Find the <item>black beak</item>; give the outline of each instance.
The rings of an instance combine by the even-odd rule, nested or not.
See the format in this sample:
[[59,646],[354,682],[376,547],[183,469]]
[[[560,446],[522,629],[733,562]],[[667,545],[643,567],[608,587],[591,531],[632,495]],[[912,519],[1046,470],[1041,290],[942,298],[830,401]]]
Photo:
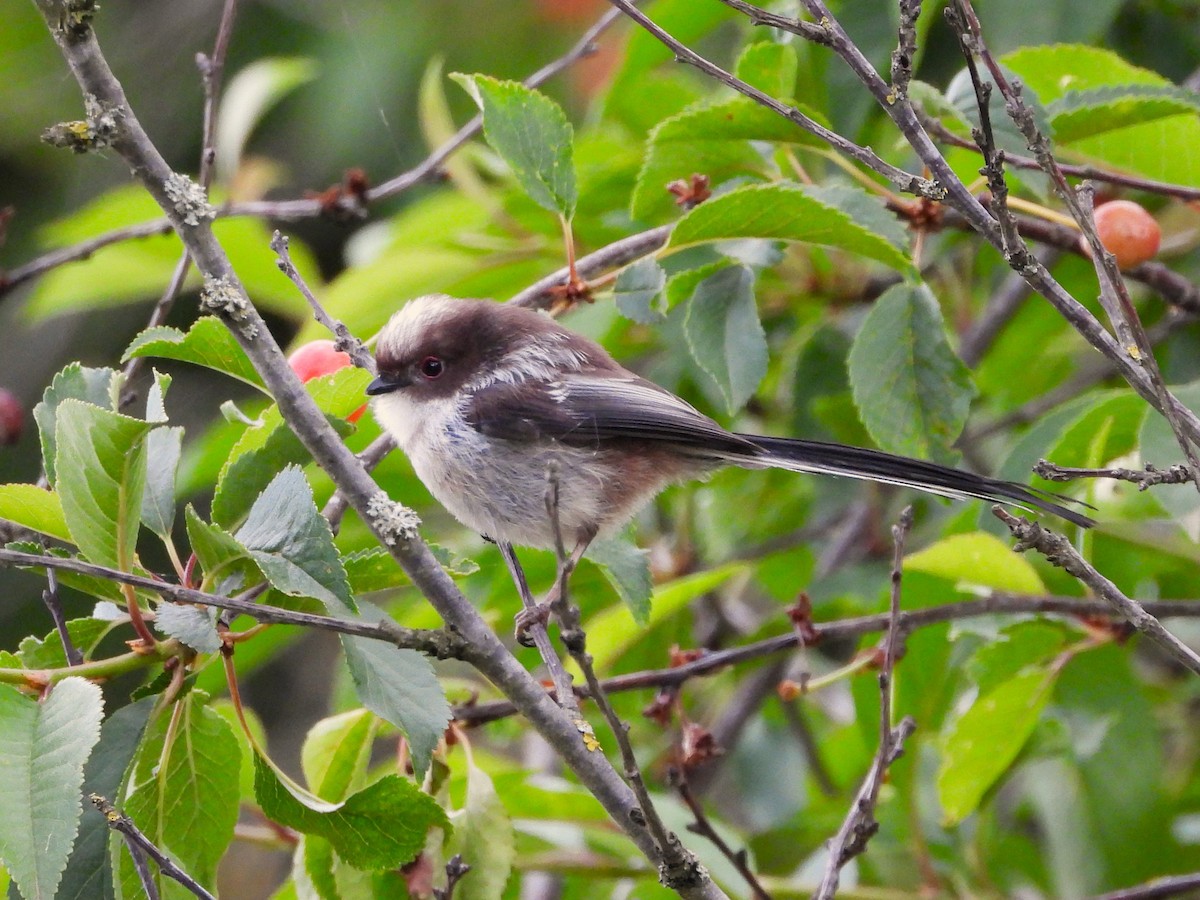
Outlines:
[[400,374],[381,374],[366,386],[366,395],[376,396],[388,393],[407,386],[411,384],[411,380]]

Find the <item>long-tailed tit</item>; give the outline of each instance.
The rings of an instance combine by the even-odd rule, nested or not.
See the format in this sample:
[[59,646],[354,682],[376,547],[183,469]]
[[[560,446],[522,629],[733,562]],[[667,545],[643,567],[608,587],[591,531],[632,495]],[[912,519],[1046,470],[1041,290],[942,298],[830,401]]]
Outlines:
[[381,330],[376,349],[378,376],[368,387],[377,418],[394,437],[431,493],[463,524],[500,543],[546,548],[557,546],[554,523],[546,508],[548,471],[558,480],[558,523],[562,541],[580,546],[623,527],[645,503],[668,485],[701,476],[725,465],[839,475],[913,488],[953,498],[977,498],[1045,510],[1086,528],[1092,520],[1022,485],[888,453],[846,445],[730,432],[673,394],[623,368],[596,342],[571,332],[541,313],[491,302],[432,295],[409,301]]

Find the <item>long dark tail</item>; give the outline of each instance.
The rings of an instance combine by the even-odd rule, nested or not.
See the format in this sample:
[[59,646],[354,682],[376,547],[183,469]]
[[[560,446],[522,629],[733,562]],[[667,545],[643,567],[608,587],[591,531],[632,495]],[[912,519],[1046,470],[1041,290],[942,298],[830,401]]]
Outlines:
[[1075,502],[1048,492],[1037,492],[1028,486],[983,476],[929,462],[858,447],[806,440],[739,434],[739,438],[751,442],[763,451],[763,455],[736,460],[751,465],[761,464],[802,472],[830,474],[902,486],[956,499],[972,498],[995,501],[1048,511],[1068,521],[1086,528],[1095,524],[1092,519],[1055,501]]

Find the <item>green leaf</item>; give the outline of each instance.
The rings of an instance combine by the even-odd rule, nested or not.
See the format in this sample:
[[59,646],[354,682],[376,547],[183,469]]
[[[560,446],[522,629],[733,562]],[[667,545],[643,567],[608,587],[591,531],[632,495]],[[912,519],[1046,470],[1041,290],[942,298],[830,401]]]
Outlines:
[[142,498],[141,517],[144,524],[165,542],[171,539],[175,518],[176,477],[182,452],[183,427],[160,426],[151,430],[146,436],[145,449],[147,461],[145,487]]
[[445,855],[449,857],[458,854],[471,869],[455,889],[455,896],[464,900],[501,900],[516,858],[515,836],[512,822],[488,774],[476,765],[472,756],[468,756],[466,800],[463,807],[450,816],[455,831],[446,842]]
[[630,199],[630,213],[636,219],[646,221],[666,221],[678,210],[675,197],[666,188],[675,181],[688,180],[695,174],[707,177],[711,186],[718,187],[738,178],[762,179],[772,174],[774,164],[747,139],[749,135],[778,140],[803,132],[774,113],[743,97],[716,105],[707,105],[687,110],[658,124],[651,132],[644,158]]
[[1045,594],[1047,590],[1040,577],[1025,557],[1014,553],[1009,545],[995,536],[984,531],[951,535],[920,551],[907,555],[903,561],[904,570],[921,571],[947,579],[959,584],[989,588],[998,591],[1036,595]]
[[507,162],[518,182],[533,201],[543,208],[570,220],[577,201],[573,157],[573,131],[562,109],[546,96],[517,82],[498,80],[487,76],[452,73],[451,77],[471,95],[483,113],[485,137],[494,150]]
[[617,308],[625,317],[640,324],[659,324],[665,320],[665,314],[660,307],[666,282],[666,273],[653,257],[646,257],[619,271],[614,287],[614,297]]
[[[101,727],[99,740],[84,769],[83,795],[97,794],[111,800],[119,796],[119,788],[144,732],[157,698],[148,697],[121,708],[106,719]],[[111,831],[104,818],[96,813],[82,817],[77,838],[57,892],[56,900],[92,900],[113,897],[112,872],[107,846]]]
[[[46,669],[63,667],[67,665],[66,655],[58,632],[54,629],[42,639],[29,636],[21,640],[17,655],[26,669]],[[93,618],[82,618],[67,621],[66,627],[73,646],[77,648],[85,659],[89,657],[93,649],[113,627],[114,623],[108,620]]]
[[[1142,461],[1163,468],[1182,460],[1182,452],[1175,436],[1165,418],[1155,411],[1144,417],[1137,443]],[[1189,535],[1193,541],[1200,540],[1200,524],[1196,518],[1197,502],[1194,489],[1185,486],[1174,488],[1165,486],[1152,489],[1154,498],[1163,508]],[[1200,409],[1200,381],[1185,385],[1172,386],[1172,393],[1186,407],[1193,410]],[[1048,457],[1058,462],[1057,457]]]
[[[419,778],[423,777],[436,747],[450,721],[451,710],[429,660],[415,650],[401,649],[381,641],[344,635],[341,639],[358,698],[365,707],[401,730],[409,740],[414,768]],[[359,619],[374,623],[386,618],[381,610],[364,602],[360,607]]]
[[279,473],[256,500],[236,537],[275,588],[290,596],[314,597],[324,603],[332,614],[341,615],[354,608],[345,573],[328,524],[316,508],[310,486],[299,466],[289,466]]
[[1068,632],[1062,624],[1048,621],[1025,621],[1011,624],[1001,629],[994,639],[990,639],[977,650],[966,664],[966,671],[980,693],[986,695],[1028,667],[1045,665],[1062,650],[1066,642]]
[[[1042,103],[1059,109],[1066,138],[1055,135],[1058,155],[1187,186],[1200,186],[1200,159],[1194,154],[1177,152],[1177,148],[1200,146],[1200,118],[1193,110],[1166,116],[1168,103],[1179,101],[1178,89],[1158,73],[1131,64],[1110,50],[1082,45],[1048,45],[1024,48],[1000,58],[1002,63],[1016,73]],[[1106,97],[1098,89],[1114,90]],[[1090,101],[1102,100],[1088,109]],[[1130,99],[1117,99],[1123,94]]]
[[366,775],[378,721],[374,715],[365,709],[358,709],[320,720],[308,731],[302,748],[301,761],[305,779],[315,794],[326,800],[339,802],[361,787]]
[[[372,376],[364,370],[347,366],[330,374],[313,379],[303,385],[322,412],[344,420],[364,405],[365,389]],[[260,424],[245,430],[229,454],[226,469],[243,454],[264,447],[277,428],[286,427],[277,406],[272,405],[260,415]]]
[[410,584],[408,577],[392,555],[381,547],[372,547],[343,556],[342,561],[346,571],[351,593],[356,596]]
[[[874,259],[907,274],[915,274],[904,243],[897,243],[898,233],[893,225],[885,229],[874,209],[882,204],[855,188],[843,187],[822,189],[785,183],[766,185],[747,185],[714,197],[691,210],[674,228],[668,246],[677,249],[700,243],[745,238],[761,238],[806,242],[835,248]],[[863,215],[868,208],[873,211],[869,217]]]
[[409,862],[423,849],[429,828],[448,826],[446,814],[431,797],[421,792],[412,782],[395,775],[386,776],[351,796],[337,808],[329,812],[318,812],[300,803],[278,778],[262,757],[255,754],[255,790],[264,814],[279,824],[325,838],[342,858],[357,868],[372,870],[397,868]]
[[877,300],[863,322],[850,350],[848,365],[853,396],[867,430],[882,449],[901,454],[951,463],[955,457],[951,447],[965,423],[973,393],[968,370],[950,347],[945,334],[940,309],[928,288],[896,285]]
[[84,367],[78,363],[71,363],[56,375],[44,393],[42,401],[35,406],[33,413],[39,429],[44,466],[48,482],[53,486],[56,482],[55,460],[57,452],[56,430],[56,417],[58,405],[65,399],[81,400],[106,409],[112,409],[110,389],[115,371],[107,368],[99,369]]
[[[351,867],[336,854],[331,844],[323,838],[316,835],[303,835],[293,861],[293,880],[299,896],[307,900],[316,896],[323,900],[373,900],[388,894],[373,890],[374,874]],[[399,874],[394,871],[388,874]]]
[[247,550],[231,535],[216,525],[205,523],[189,503],[185,511],[185,521],[192,552],[196,555],[204,575],[203,586],[210,590],[218,589],[228,591],[237,589],[259,579],[260,572]]
[[[261,426],[267,429],[261,446],[252,447],[236,455],[232,453],[221,470],[212,502],[212,519],[226,527],[233,527],[246,515],[254,499],[280,470],[291,464],[306,464],[311,458],[309,452],[290,428],[281,423]],[[336,417],[329,417],[329,423],[343,436],[353,431],[353,426]]]
[[47,699],[38,703],[8,685],[0,685],[0,810],[0,856],[24,898],[35,900],[54,898],[76,838],[82,811],[80,792],[84,777],[84,766],[99,738],[104,701],[99,687],[81,678],[69,677],[57,683]]
[[[750,141],[819,145],[821,141],[785,118],[746,97],[737,97],[716,102],[706,101],[662,120],[651,130],[631,199],[631,215],[642,220],[666,219],[675,209],[675,198],[665,189],[669,183],[702,173],[714,188],[738,178],[762,179],[777,174],[777,168],[769,155],[752,145]],[[790,102],[796,78],[797,62],[793,46],[760,42],[747,48],[738,62],[737,75],[772,96],[784,100],[821,124],[829,124],[818,111]]]
[[172,377],[153,369],[153,381],[147,393],[145,421],[155,423],[165,423],[169,420],[165,407],[165,395],[172,382]]
[[1153,86],[1115,85],[1071,92],[1048,106],[1056,142],[1066,144],[1079,141],[1119,129],[1181,115],[1195,115],[1200,109],[1200,99],[1193,93],[1171,85]]
[[636,623],[642,626],[648,624],[653,586],[649,564],[649,552],[637,546],[630,534],[626,533],[595,541],[587,548],[586,557],[600,567],[632,614]]
[[174,328],[163,326],[148,328],[136,336],[123,355],[122,362],[139,357],[153,357],[184,361],[212,369],[244,382],[265,392],[266,388],[251,362],[230,331],[215,316],[205,316],[196,320],[186,333]]
[[734,72],[735,76],[773,97],[780,98],[792,97],[795,86],[798,68],[798,60],[795,45],[764,41],[751,44],[744,49],[736,64]]
[[1026,743],[1051,695],[1055,674],[1035,668],[1015,676],[981,697],[951,726],[942,743],[942,760],[937,776],[937,789],[947,826],[957,824],[977,809],[985,794],[1009,768]]
[[[188,874],[210,890],[214,887],[217,865],[232,840],[238,814],[239,788],[237,773],[241,764],[241,751],[231,726],[224,718],[204,705],[207,697],[195,689],[176,702],[182,707],[176,715],[160,715],[150,726],[133,769],[129,795],[122,808],[155,845],[169,854]],[[118,872],[125,896],[140,896],[139,882],[127,854],[122,852]],[[160,889],[169,881],[151,867]]]
[[73,541],[64,516],[59,496],[55,493],[31,484],[0,484],[0,518],[68,543]]
[[729,413],[735,413],[751,397],[766,373],[769,355],[764,331],[758,317],[754,294],[754,273],[747,267],[738,265],[723,268],[700,282],[689,299],[683,328],[689,351],[696,365],[709,375],[718,388]]
[[217,609],[163,602],[158,606],[154,623],[155,629],[166,636],[177,639],[199,653],[216,653],[221,649],[222,643],[216,628]]
[[68,399],[58,405],[56,418],[58,489],[67,523],[74,541],[84,556],[94,563],[125,569],[131,564],[138,535],[146,468],[146,435],[152,425],[78,400]]

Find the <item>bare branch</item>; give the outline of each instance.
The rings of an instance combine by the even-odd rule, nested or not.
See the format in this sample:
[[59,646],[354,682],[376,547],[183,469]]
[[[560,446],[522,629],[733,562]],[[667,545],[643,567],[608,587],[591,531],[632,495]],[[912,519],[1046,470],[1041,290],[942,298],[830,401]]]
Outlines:
[[894,546],[888,625],[884,642],[883,662],[879,675],[880,697],[880,744],[867,775],[835,837],[830,842],[824,876],[821,885],[813,895],[814,900],[831,900],[837,892],[841,869],[849,860],[865,851],[868,842],[879,829],[874,813],[887,768],[901,755],[905,741],[915,728],[915,722],[907,716],[894,728],[891,723],[892,676],[897,656],[903,555],[905,539],[913,522],[912,506],[905,509],[892,531]]
[[745,849],[735,851],[721,836],[712,825],[704,811],[701,803],[692,791],[681,768],[672,768],[670,772],[670,780],[680,797],[692,812],[693,822],[687,826],[688,830],[709,840],[730,862],[750,887],[754,900],[771,900],[771,896],[765,889],[749,865],[748,855]]
[[[607,678],[601,682],[606,693],[678,687],[693,679],[714,674],[732,666],[791,651],[800,646],[822,641],[846,641],[886,630],[891,614],[884,613],[814,624],[815,636],[804,639],[794,630],[772,637],[719,651],[704,652],[691,662],[669,668],[641,671]],[[902,636],[920,628],[983,616],[1006,615],[1056,615],[1093,618],[1112,615],[1112,606],[1106,602],[1076,597],[1019,595],[997,592],[985,598],[900,612],[897,628]],[[482,703],[469,703],[455,708],[455,719],[465,725],[480,725],[515,714],[516,710],[510,701],[498,700]],[[1200,603],[1196,600],[1148,601],[1140,603],[1146,611],[1160,618],[1200,618]],[[587,687],[577,687],[576,692],[582,699],[591,695]]]
[[1135,483],[1141,491],[1160,484],[1182,484],[1192,481],[1193,477],[1188,467],[1181,465],[1173,465],[1161,470],[1148,462],[1143,470],[1133,470],[1125,468],[1079,468],[1059,466],[1043,459],[1033,466],[1034,473],[1043,478],[1051,481],[1064,482],[1080,478],[1108,478]]
[[[90,801],[105,818],[109,827],[123,836],[130,845],[131,854],[135,848],[150,858],[158,865],[162,874],[176,881],[191,893],[202,900],[215,900],[214,896],[197,882],[162,852],[133,822],[129,817],[121,813],[103,796],[94,793],[89,796]],[[153,888],[154,882],[149,880],[148,892]],[[139,860],[134,854],[135,866]],[[143,885],[147,886],[147,881],[143,878]]]
[[313,293],[291,260],[288,237],[276,230],[269,245],[279,258],[276,264],[282,273],[293,282],[312,309],[315,320],[336,336],[335,349],[349,354],[354,365],[372,374],[375,374],[375,362],[362,340],[352,335],[344,323],[331,317]]
[[992,512],[1007,525],[1018,543],[1014,548],[1018,553],[1034,548],[1051,563],[1074,576],[1095,594],[1107,602],[1116,613],[1157,644],[1172,658],[1194,673],[1200,675],[1200,656],[1171,633],[1137,601],[1126,596],[1108,579],[1087,563],[1067,539],[1045,527],[995,506]]

